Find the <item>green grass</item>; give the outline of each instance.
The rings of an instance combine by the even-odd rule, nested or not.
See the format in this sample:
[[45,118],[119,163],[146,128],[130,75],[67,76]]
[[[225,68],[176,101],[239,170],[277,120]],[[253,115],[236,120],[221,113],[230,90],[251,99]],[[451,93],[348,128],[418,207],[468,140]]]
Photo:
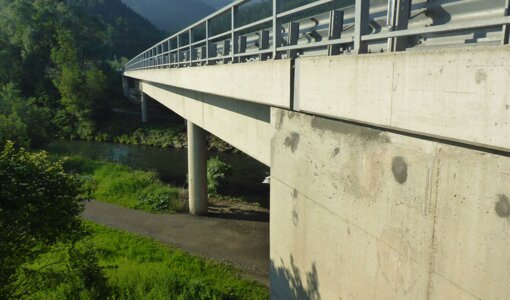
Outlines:
[[[162,244],[148,238],[105,227],[89,222],[85,222],[91,234],[90,240],[96,247],[100,266],[106,267],[105,271],[108,282],[113,291],[113,299],[269,299],[269,292],[267,288],[255,283],[240,278],[237,271],[228,266],[189,255],[182,251]],[[34,298],[45,299],[61,299],[65,290],[69,288],[65,283],[57,288],[37,294]],[[54,252],[54,257],[60,254]]]
[[86,184],[91,190],[91,197],[99,201],[111,203],[129,208],[134,208],[154,212],[176,212],[182,210],[185,203],[182,189],[165,184],[158,179],[157,172],[137,170],[124,165],[109,162],[93,160],[78,156],[67,157],[64,164],[66,171],[81,174]]

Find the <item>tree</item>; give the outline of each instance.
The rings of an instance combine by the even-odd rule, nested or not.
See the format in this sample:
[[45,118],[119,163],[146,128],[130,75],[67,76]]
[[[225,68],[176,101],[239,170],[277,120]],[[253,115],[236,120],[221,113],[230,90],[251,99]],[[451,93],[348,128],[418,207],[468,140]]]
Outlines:
[[[98,294],[104,293],[106,281],[89,246],[84,245],[81,241],[85,235],[79,216],[83,208],[83,194],[81,182],[76,176],[64,173],[62,162],[50,162],[45,152],[32,153],[14,147],[13,142],[7,142],[0,154],[0,241],[0,299],[24,298],[50,285],[57,286],[61,281],[70,280],[76,281],[75,285]],[[66,249],[62,259],[41,265],[33,266],[38,258],[56,249],[61,251]],[[67,266],[59,269],[52,268],[59,264]],[[80,292],[76,288],[72,293]]]

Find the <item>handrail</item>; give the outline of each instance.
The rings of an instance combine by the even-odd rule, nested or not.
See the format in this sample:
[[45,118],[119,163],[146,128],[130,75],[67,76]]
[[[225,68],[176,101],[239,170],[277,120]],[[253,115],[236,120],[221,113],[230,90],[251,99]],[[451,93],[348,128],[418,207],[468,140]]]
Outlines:
[[[455,32],[478,29],[501,27],[501,43],[508,43],[508,30],[510,23],[508,0],[501,8],[501,17],[458,23],[450,23],[408,29],[408,22],[417,15],[411,14],[412,8],[426,10],[427,2],[417,0],[421,3],[412,5],[411,0],[388,0],[388,4],[377,8],[370,7],[370,0],[355,0],[355,4],[330,12],[327,27],[320,29],[328,32],[324,40],[319,39],[306,43],[299,43],[299,34],[301,29],[298,21],[294,21],[284,26],[281,22],[294,16],[328,4],[332,4],[336,0],[320,0],[285,11],[280,11],[281,0],[272,0],[272,15],[238,27],[238,8],[254,0],[237,0],[150,47],[133,58],[125,66],[125,71],[166,67],[186,67],[207,64],[244,62],[244,57],[252,57],[259,60],[286,58],[296,58],[299,51],[326,46],[328,55],[336,55],[346,52],[352,52],[359,54],[370,52],[368,45],[378,41],[387,41],[387,51],[405,51],[408,46],[406,42],[408,37]],[[230,29],[224,32],[212,35],[211,22],[222,15],[230,15]],[[374,27],[374,18],[386,18],[388,29],[381,30]],[[197,41],[193,40],[193,32],[205,25],[205,36]],[[310,28],[305,36],[317,35],[316,28]],[[344,20],[344,13],[349,9],[349,14]],[[187,43],[183,45],[183,39],[187,36]],[[260,27],[270,22],[270,27]],[[258,35],[256,39],[252,38],[254,32]],[[248,34],[241,34],[250,30],[254,31]],[[282,34],[284,27],[288,31]],[[323,18],[327,12],[320,14]],[[259,49],[247,50],[254,47]],[[177,46],[173,48],[175,41]],[[437,0],[434,5],[438,5]]]

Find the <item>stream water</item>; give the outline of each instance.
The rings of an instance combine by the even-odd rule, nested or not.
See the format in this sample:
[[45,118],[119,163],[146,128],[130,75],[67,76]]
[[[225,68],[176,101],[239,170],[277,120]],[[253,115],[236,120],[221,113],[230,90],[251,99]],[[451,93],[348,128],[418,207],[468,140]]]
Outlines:
[[[162,181],[183,187],[186,183],[187,165],[187,149],[167,149],[143,146],[93,142],[75,141],[52,141],[41,148],[53,154],[68,155],[78,155],[94,159],[105,160],[125,164],[135,168],[157,171]],[[266,208],[269,206],[269,185],[261,183],[269,172],[269,168],[243,153],[231,153],[210,151],[209,157],[216,156],[232,166],[233,174],[228,180],[228,185],[225,191],[228,196],[241,197],[250,202],[255,202]]]

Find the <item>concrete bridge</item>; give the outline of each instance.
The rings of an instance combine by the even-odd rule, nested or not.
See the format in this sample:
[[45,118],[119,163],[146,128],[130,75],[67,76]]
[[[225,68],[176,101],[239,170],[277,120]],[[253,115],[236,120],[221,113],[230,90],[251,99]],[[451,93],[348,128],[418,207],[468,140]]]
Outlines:
[[[323,0],[297,7],[282,6],[278,1],[267,2],[239,0],[143,52],[127,64],[123,80],[126,96],[133,88],[141,90],[142,112],[146,120],[146,96],[153,98],[188,120],[190,197],[190,211],[195,214],[207,213],[205,130],[212,133],[271,168],[270,232],[271,294],[273,299],[508,299],[510,292],[510,91],[509,0],[419,1],[399,0],[381,1],[356,0],[355,5],[343,7],[335,1]],[[269,11],[268,16],[246,21],[253,11]],[[225,18],[229,26],[221,32]]]

